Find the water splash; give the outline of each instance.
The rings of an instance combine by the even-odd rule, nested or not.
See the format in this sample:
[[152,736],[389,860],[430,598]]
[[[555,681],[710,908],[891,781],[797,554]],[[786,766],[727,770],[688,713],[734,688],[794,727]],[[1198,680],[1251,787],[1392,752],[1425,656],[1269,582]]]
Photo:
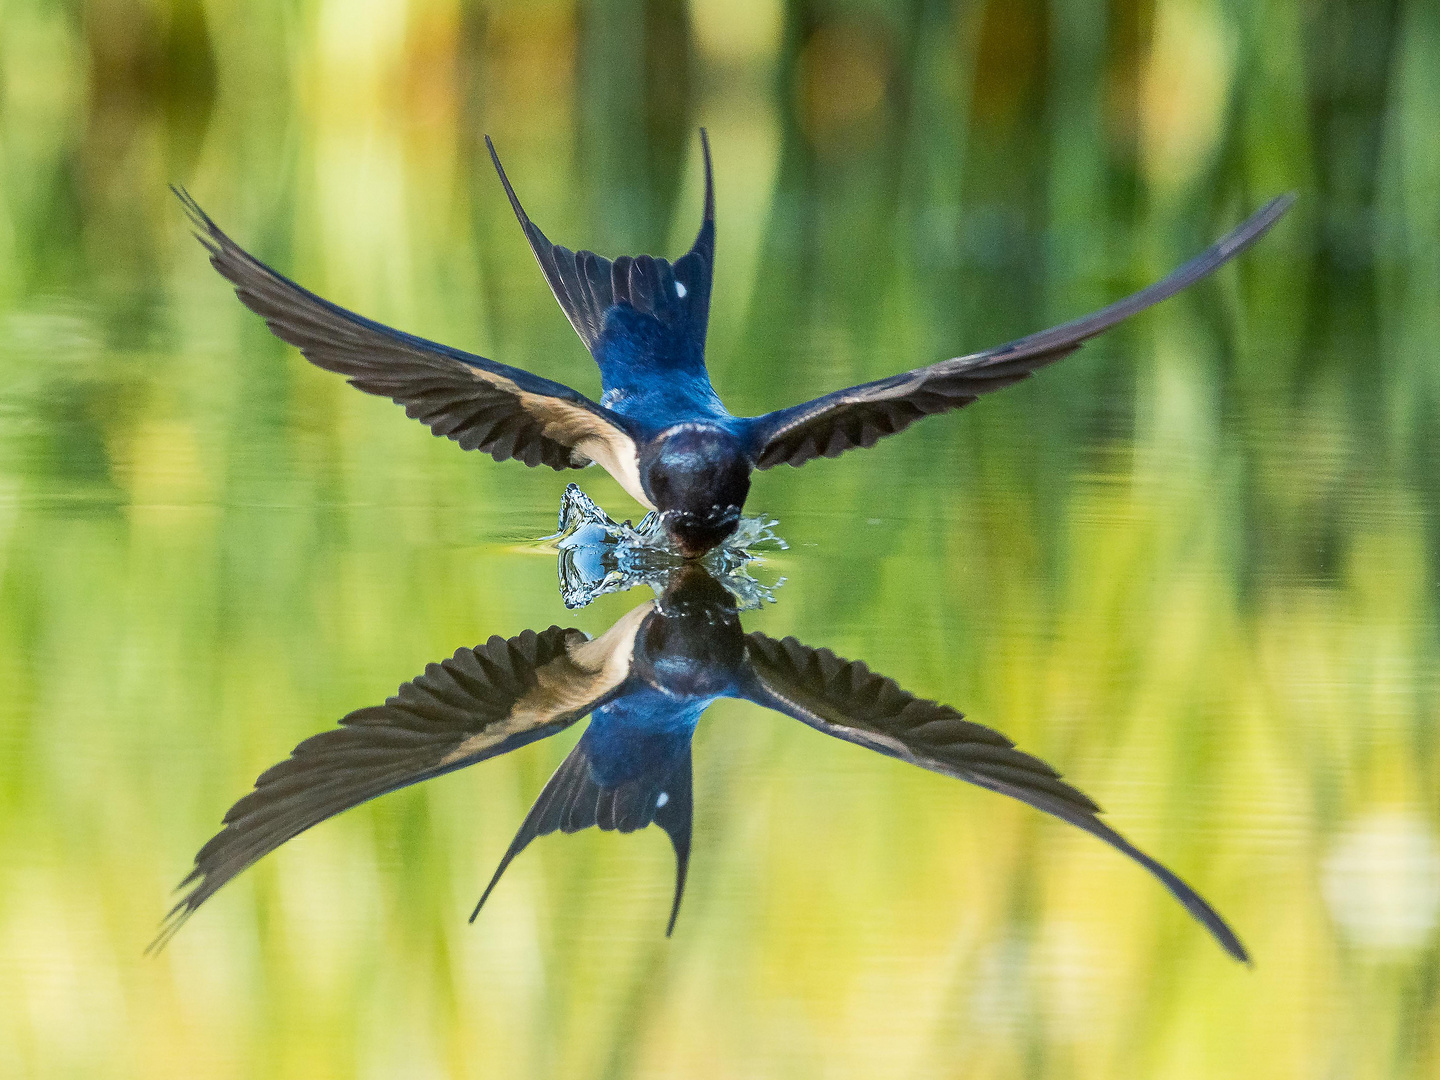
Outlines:
[[[567,608],[584,607],[598,597],[644,584],[660,595],[671,572],[686,563],[684,557],[672,547],[657,512],[651,511],[637,524],[614,521],[574,483],[570,483],[562,496],[557,533],[542,539],[558,548],[561,596]],[[749,610],[774,601],[774,592],[785,582],[783,576],[768,584],[751,575],[748,565],[763,561],[764,552],[787,549],[787,543],[773,531],[777,520],[758,517],[742,517],[735,534],[698,561],[736,597],[738,609]]]

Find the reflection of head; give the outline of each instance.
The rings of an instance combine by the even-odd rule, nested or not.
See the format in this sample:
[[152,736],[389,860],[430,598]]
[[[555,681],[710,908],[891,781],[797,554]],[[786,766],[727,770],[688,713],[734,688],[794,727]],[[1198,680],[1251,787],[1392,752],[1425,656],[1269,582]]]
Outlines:
[[637,636],[632,670],[637,678],[675,695],[706,697],[725,693],[732,686],[744,656],[744,641],[734,597],[709,574],[695,565],[677,570]]

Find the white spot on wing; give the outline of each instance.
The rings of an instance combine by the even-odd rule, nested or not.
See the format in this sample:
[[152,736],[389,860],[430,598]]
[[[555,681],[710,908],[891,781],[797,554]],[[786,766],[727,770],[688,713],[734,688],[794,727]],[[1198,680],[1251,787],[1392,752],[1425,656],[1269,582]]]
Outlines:
[[656,802],[656,808],[658,809],[663,807],[668,803],[669,799],[668,793],[662,791],[658,796]]
[[678,297],[683,298],[687,295],[687,290],[684,284],[680,281],[676,281],[676,293]]

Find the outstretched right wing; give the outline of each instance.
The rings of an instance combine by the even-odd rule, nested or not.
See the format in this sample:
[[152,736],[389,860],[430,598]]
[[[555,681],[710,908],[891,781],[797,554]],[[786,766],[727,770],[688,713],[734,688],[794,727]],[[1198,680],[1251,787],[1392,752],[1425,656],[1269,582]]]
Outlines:
[[235,803],[225,815],[224,828],[199,850],[192,870],[179,887],[190,891],[172,908],[152,948],[160,947],[213,894],[256,861],[314,825],[377,796],[494,757],[559,732],[605,702],[629,674],[636,630],[654,604],[644,604],[626,615],[602,636],[591,641],[579,630],[553,626],[542,632],[527,631],[509,640],[495,637],[475,648],[463,648],[403,686],[383,705],[356,710],[340,720],[340,728],[311,737],[297,746],[290,757],[261,774],[252,792]]
[[1188,884],[1099,819],[1100,808],[1043,761],[1015,749],[1013,743],[1001,733],[969,721],[951,707],[914,696],[860,662],[846,660],[825,649],[813,649],[789,637],[779,641],[756,632],[747,636],[747,657],[756,680],[744,697],[790,716],[832,736],[1017,799],[1092,834],[1128,856],[1155,876],[1232,957],[1248,963],[1247,951],[1220,915]]
[[598,462],[632,492],[637,447],[628,421],[567,386],[485,358],[401,332],[365,318],[313,294],[252,256],[227,236],[184,190],[175,189],[215,269],[232,283],[241,302],[265,319],[274,335],[297,347],[314,365],[347,376],[351,384],[364,391],[392,399],[439,436],[450,438],[466,450],[480,449],[498,460],[513,458],[529,466],[546,465],[559,471]]
[[871,447],[882,437],[898,433],[923,417],[964,407],[983,395],[1024,380],[1039,369],[1075,351],[1085,342],[1128,318],[1172,296],[1210,274],[1263,236],[1294,203],[1294,194],[1275,197],[1219,241],[1163,279],[1080,319],[979,352],[831,393],[811,401],[748,419],[748,441],[758,470],[785,464],[799,466],[818,457],[834,457],[850,449]]

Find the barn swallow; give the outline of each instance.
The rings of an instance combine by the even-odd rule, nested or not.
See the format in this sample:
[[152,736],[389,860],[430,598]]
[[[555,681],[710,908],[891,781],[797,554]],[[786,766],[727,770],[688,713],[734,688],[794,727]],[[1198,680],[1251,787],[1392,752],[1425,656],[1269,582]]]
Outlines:
[[658,512],[676,550],[695,558],[724,541],[737,527],[754,471],[834,456],[903,430],[923,417],[965,406],[985,394],[1020,381],[1104,331],[1200,280],[1257,241],[1294,202],[1294,194],[1274,198],[1216,244],[1162,280],[1087,316],[1000,346],[827,394],[808,402],[753,417],[731,416],[711,385],[704,358],[715,250],[714,182],[708,140],[701,131],[705,186],[702,223],[690,251],[673,262],[645,255],[609,258],[552,244],[526,214],[487,135],[486,142],[501,183],[551,290],[600,369],[602,393],[598,402],[559,382],[381,325],[320,298],[262,263],[229,239],[184,190],[176,190],[215,268],[233,284],[240,299],[317,366],[342,374],[360,390],[391,398],[435,433],[492,456],[561,470],[599,463],[643,506]]
[[335,729],[306,739],[225,814],[223,829],[202,847],[155,944],[159,947],[216,891],[267,853],[316,824],[374,797],[480,762],[556,734],[589,714],[592,722],[537,798],[476,906],[472,922],[514,858],[539,836],[591,828],[631,832],[655,823],[668,834],[676,855],[676,877],[666,933],[673,930],[683,894],[690,852],[693,803],[690,741],[703,712],[720,697],[748,700],[838,739],[1017,799],[1101,839],[1152,873],[1233,958],[1249,961],[1243,946],[1221,916],[1185,882],[1101,820],[1099,807],[1045,763],[1021,751],[1002,733],[969,721],[950,706],[917,697],[866,666],[796,641],[743,632],[734,597],[697,563],[677,567],[659,596],[632,609],[597,639],[559,625],[462,649],[405,684],[385,704],[352,712]]

